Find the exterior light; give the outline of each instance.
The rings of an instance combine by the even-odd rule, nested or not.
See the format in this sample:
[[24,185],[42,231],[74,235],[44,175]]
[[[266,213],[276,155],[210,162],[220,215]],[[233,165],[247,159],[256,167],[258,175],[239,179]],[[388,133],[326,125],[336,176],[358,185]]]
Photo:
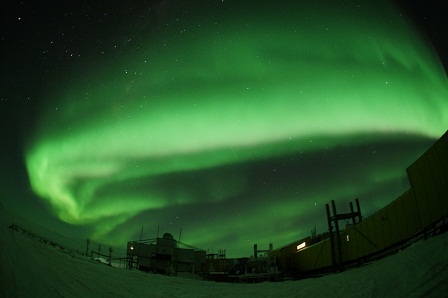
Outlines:
[[306,246],[306,242],[304,242],[298,245],[297,246],[297,250],[299,250],[305,247]]

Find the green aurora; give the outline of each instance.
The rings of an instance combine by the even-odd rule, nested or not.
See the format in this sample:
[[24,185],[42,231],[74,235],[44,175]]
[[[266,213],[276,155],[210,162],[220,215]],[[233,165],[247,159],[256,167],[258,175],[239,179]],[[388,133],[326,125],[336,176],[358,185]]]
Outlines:
[[[352,3],[319,5],[288,4],[280,8],[263,2],[254,8],[248,9],[223,2],[220,11],[191,10],[187,20],[176,22],[177,12],[166,17],[170,26],[160,26],[146,40],[141,37],[117,57],[91,61],[68,74],[60,88],[48,92],[49,103],[42,113],[26,152],[26,163],[33,192],[48,202],[61,220],[76,225],[94,226],[94,240],[120,246],[134,238],[141,225],[160,225],[167,229],[184,228],[190,235],[186,241],[197,246],[230,248],[233,254],[239,255],[254,243],[271,238],[280,245],[308,235],[313,225],[325,222],[323,204],[332,199],[371,198],[365,204],[371,212],[396,198],[407,186],[403,186],[404,169],[421,154],[430,140],[440,137],[448,126],[448,79],[433,50],[399,11],[387,5],[373,4],[360,7]],[[391,141],[395,147],[373,163],[371,155],[363,154],[357,159],[336,160],[343,154],[356,155],[356,149],[380,146]],[[394,194],[367,195],[393,183]],[[276,178],[272,172],[283,170],[282,178]]]

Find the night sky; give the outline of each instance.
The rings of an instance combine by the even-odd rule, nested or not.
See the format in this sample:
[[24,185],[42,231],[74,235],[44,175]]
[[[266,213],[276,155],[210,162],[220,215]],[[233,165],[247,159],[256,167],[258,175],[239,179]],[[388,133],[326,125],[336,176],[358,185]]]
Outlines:
[[160,226],[160,233],[171,232],[177,239],[182,228],[181,241],[211,251],[226,249],[229,257],[250,256],[254,242],[266,250],[270,241],[277,247],[308,236],[314,226],[319,234],[327,231],[325,204],[335,199],[340,211],[348,211],[348,202],[359,198],[363,215],[368,216],[395,199],[410,187],[404,170],[431,146],[448,128],[447,34],[444,24],[448,6],[440,1],[403,1],[382,3],[378,1],[10,1],[1,4],[1,92],[0,96],[1,134],[0,201],[9,208],[38,224],[82,242],[88,238],[123,252],[127,241],[139,239],[143,225],[143,238],[155,237]]

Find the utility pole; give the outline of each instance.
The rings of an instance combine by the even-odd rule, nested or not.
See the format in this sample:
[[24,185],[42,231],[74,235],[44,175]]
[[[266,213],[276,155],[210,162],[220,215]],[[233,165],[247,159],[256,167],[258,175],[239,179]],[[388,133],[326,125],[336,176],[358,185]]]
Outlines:
[[112,247],[109,247],[109,265],[111,265],[111,256],[113,249]]

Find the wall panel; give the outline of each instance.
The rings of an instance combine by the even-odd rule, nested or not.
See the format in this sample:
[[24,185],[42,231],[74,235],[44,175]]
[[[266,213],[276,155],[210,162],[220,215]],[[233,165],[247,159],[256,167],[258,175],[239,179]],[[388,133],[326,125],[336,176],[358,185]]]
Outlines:
[[421,224],[424,227],[431,223],[431,216],[426,198],[426,192],[425,188],[419,167],[418,161],[411,165],[408,169],[409,176],[411,181],[416,200],[416,204]]
[[445,140],[443,139],[439,140],[434,146],[434,148],[437,153],[441,167],[444,173],[443,175],[447,180],[448,178],[448,135]]
[[375,215],[373,215],[363,222],[365,222],[365,228],[361,229],[360,232],[362,232],[362,237],[364,238],[364,242],[365,254],[369,254],[374,252],[378,250],[378,242],[376,233],[375,220]]
[[352,231],[350,235],[351,239],[349,240],[353,241],[354,245],[356,245],[356,254],[353,258],[359,257],[363,255],[365,252],[369,250],[368,244],[366,240],[363,236],[364,232],[362,231],[367,228],[366,221],[364,221],[351,228],[351,232]]
[[376,218],[375,217],[376,221],[375,223],[377,227],[376,231],[377,235],[378,243],[381,248],[379,249],[385,248],[388,242],[388,233],[386,232],[389,225],[388,224],[388,219],[384,208],[378,212],[378,216]]
[[421,157],[418,161],[418,166],[420,170],[420,177],[422,180],[423,186],[425,191],[424,198],[418,198],[424,200],[427,205],[429,214],[429,225],[437,221],[442,217],[442,213],[439,206],[439,197],[436,185],[434,180],[434,176],[432,171],[430,167],[429,161],[432,150],[428,150],[425,155]]
[[[411,234],[411,230],[412,230],[405,215],[404,205],[404,201],[409,198],[404,194],[408,194],[406,193],[405,193],[396,200],[395,209],[395,222],[397,226],[397,228],[399,232],[399,236],[400,240],[401,240],[407,237]],[[413,218],[411,221],[411,223],[415,221]]]
[[324,267],[325,261],[322,255],[322,251],[324,246],[323,242],[321,245],[314,245],[314,246],[310,248],[311,254],[310,262],[309,267],[312,269]]
[[358,255],[362,255],[370,253],[371,249],[372,249],[371,246],[366,239],[365,235],[368,234],[368,218],[352,228],[354,232],[352,237],[356,239],[356,242]]
[[390,226],[390,240],[392,244],[397,242],[401,240],[402,239],[402,235],[405,234],[403,230],[402,232],[402,226],[398,224],[397,213],[396,211],[399,200],[397,199],[386,207],[388,211],[388,218]]
[[354,244],[353,241],[347,241],[347,235],[350,236],[350,228],[348,228],[341,232],[340,237],[341,241],[342,253],[342,257],[343,261],[351,260],[352,256],[356,253],[356,251],[353,244]]
[[[440,211],[440,215],[444,216],[448,215],[448,163],[444,164],[443,160],[448,160],[448,152],[443,152],[447,155],[443,156],[440,156],[439,150],[435,147],[430,151],[431,153],[428,158],[429,165],[432,171],[435,185],[437,191],[438,199],[438,207]],[[436,144],[442,144],[440,141]],[[442,168],[446,165],[446,169]]]
[[[396,212],[398,225],[400,225],[403,232],[402,234],[402,238],[408,237],[410,235],[414,232],[418,224],[419,220],[414,214],[413,210],[408,207],[409,202],[411,199],[411,190],[409,190],[399,197],[398,203],[396,207]],[[407,217],[407,213],[411,213],[413,217],[409,218]]]
[[418,208],[417,202],[414,190],[412,189],[405,194],[406,198],[403,202],[403,210],[406,217],[406,220],[407,226],[409,230],[409,235],[411,235],[415,233],[423,228],[422,222],[420,216],[420,212]]
[[329,239],[327,239],[314,245],[296,252],[292,256],[292,260],[296,267],[299,272],[304,272],[313,270],[332,266],[331,251],[331,247]]
[[322,252],[322,258],[324,266],[327,267],[332,266],[331,246],[331,245],[329,240],[328,240],[323,243]]
[[375,242],[377,246],[377,250],[380,250],[384,248],[383,228],[382,217],[382,213],[378,212],[373,216],[372,217],[372,225],[373,229],[369,231],[371,235],[375,235]]

